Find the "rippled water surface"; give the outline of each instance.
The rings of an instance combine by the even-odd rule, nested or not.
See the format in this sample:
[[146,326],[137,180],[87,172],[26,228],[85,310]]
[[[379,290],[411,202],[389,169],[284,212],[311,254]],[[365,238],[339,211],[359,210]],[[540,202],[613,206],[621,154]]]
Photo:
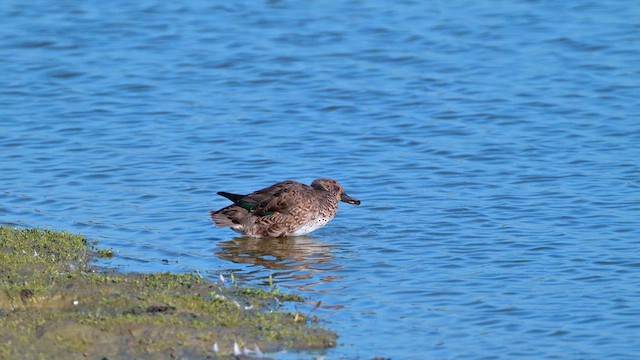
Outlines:
[[[241,282],[266,287],[270,274],[279,288],[300,293],[322,305],[312,313],[340,335],[339,346],[324,353],[326,358],[367,359],[380,356],[396,359],[520,359],[529,358],[634,359],[640,352],[640,17],[640,1],[545,2],[541,1],[343,1],[294,2],[290,1],[173,2],[155,1],[39,1],[0,2],[0,223],[11,226],[48,228],[83,233],[119,254],[106,265],[129,271],[197,271],[212,278],[233,272]],[[306,237],[264,241],[238,238],[232,231],[212,227],[207,211],[228,204],[216,191],[249,192],[287,178],[307,182],[319,177],[336,178],[363,206],[344,205],[334,222]],[[305,358],[312,354],[277,355]]]

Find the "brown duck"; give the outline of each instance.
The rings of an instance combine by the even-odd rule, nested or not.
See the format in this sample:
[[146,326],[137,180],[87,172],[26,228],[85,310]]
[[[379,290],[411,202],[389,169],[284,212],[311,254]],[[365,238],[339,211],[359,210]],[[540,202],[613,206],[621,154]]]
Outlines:
[[337,213],[339,200],[353,205],[360,205],[360,201],[347,195],[341,185],[334,180],[328,179],[315,179],[310,186],[291,180],[280,182],[266,188],[247,195],[242,195],[223,192],[218,193],[235,203],[217,211],[211,211],[211,217],[217,227],[229,228],[248,237],[281,237],[305,235],[325,225],[334,218]]

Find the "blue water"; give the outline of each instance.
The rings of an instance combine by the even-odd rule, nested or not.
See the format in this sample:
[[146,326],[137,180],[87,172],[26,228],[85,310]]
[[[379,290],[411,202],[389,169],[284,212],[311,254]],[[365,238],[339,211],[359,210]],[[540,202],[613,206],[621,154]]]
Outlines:
[[[588,1],[575,2],[517,1],[325,1],[317,2],[263,1],[206,2],[17,0],[0,2],[0,223],[11,226],[48,228],[81,233],[116,251],[117,257],[104,265],[127,271],[196,271],[215,280],[231,273],[244,285],[267,286],[271,274],[277,287],[307,296],[314,315],[340,335],[338,347],[319,354],[279,354],[275,357],[370,359],[376,356],[404,359],[635,359],[640,347],[640,1]],[[249,192],[288,178],[309,183],[316,177],[336,178],[363,206],[343,206],[335,221],[308,237],[270,241],[239,239],[232,231],[213,228],[207,212],[228,204],[215,191]]]

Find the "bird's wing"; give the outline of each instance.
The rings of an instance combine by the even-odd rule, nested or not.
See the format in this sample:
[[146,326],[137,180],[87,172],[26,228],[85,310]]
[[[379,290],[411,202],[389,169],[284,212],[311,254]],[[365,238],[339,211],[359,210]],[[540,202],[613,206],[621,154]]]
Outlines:
[[[299,201],[301,192],[308,191],[306,185],[293,181],[284,181],[252,193],[232,200],[237,205],[245,209],[256,216],[267,216],[282,213],[286,214],[291,208],[296,206],[297,201]],[[223,196],[231,199],[225,192]]]
[[291,210],[299,206],[304,198],[304,189],[296,187],[284,187],[268,196],[263,197],[260,202],[258,202],[252,210],[253,214],[257,216],[269,216],[282,214],[286,215],[291,213]]

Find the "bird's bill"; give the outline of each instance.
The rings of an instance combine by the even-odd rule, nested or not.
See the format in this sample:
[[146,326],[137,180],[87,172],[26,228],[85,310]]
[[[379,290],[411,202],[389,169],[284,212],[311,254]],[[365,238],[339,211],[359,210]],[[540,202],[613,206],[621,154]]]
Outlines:
[[341,195],[340,201],[353,205],[357,206],[361,204],[360,200],[358,200],[349,196],[344,193]]

